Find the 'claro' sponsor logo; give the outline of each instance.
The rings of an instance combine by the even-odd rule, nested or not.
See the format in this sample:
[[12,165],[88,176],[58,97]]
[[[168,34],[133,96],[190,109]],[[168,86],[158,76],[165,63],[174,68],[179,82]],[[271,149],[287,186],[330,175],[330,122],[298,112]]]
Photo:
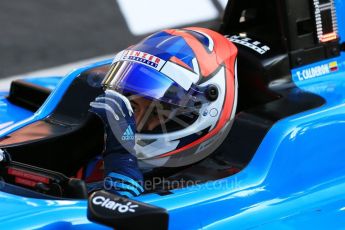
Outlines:
[[138,208],[138,205],[132,204],[132,202],[127,202],[127,204],[123,204],[118,202],[116,202],[108,198],[106,198],[102,196],[96,196],[92,199],[92,203],[95,205],[103,207],[110,210],[116,211],[122,213],[132,212],[133,214],[136,210],[134,209]]
[[295,72],[299,81],[302,81],[315,78],[318,77],[320,77],[330,73],[334,72],[338,70],[338,65],[336,61],[332,62],[314,67],[311,68],[307,68],[303,70]]

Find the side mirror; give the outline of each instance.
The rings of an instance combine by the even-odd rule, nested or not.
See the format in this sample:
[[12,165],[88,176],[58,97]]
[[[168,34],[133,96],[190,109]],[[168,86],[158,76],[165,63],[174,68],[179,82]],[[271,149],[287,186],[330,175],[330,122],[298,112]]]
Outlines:
[[89,198],[88,202],[87,217],[91,221],[111,227],[115,229],[131,230],[134,229],[156,229],[154,230],[168,229],[168,214],[165,209],[157,207],[133,200],[112,194],[101,189],[100,191],[94,192]]

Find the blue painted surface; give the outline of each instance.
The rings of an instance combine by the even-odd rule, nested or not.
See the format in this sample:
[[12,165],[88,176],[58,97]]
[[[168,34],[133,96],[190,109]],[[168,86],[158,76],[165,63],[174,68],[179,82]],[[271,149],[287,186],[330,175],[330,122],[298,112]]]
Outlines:
[[36,228],[48,229],[110,229],[105,227],[91,223],[85,218],[86,214],[86,201],[62,201],[50,200],[28,199],[21,197],[8,195],[4,193],[0,193],[1,208],[0,209],[0,229],[38,229]]
[[[99,62],[93,64],[76,70],[60,80],[59,79],[55,89],[54,89],[45,102],[38,111],[36,111],[33,115],[29,116],[24,119],[17,122],[3,129],[0,129],[0,138],[5,136],[21,128],[38,120],[40,120],[50,115],[55,108],[73,80],[86,70],[111,63],[112,59]],[[48,86],[53,83],[49,80],[44,81],[44,80],[35,79],[32,83],[38,83],[42,86]],[[4,122],[0,116],[0,124]],[[48,82],[47,85],[44,83]],[[55,82],[57,81],[55,78]]]
[[[215,184],[211,182],[203,185],[194,191],[190,188],[175,191],[173,195],[162,197],[151,195],[141,197],[137,199],[168,209],[170,214],[170,229],[195,228],[202,226],[206,229],[225,229],[270,228],[283,227],[289,229],[314,226],[326,226],[330,227],[345,226],[345,166],[345,147],[344,143],[345,127],[345,54],[337,59],[339,70],[330,74],[309,80],[295,82],[301,89],[321,95],[326,99],[326,104],[322,107],[291,116],[276,123],[267,134],[249,165],[239,173],[231,177],[219,181]],[[316,64],[293,70],[293,78],[297,79],[297,72],[320,65],[326,62],[321,62]],[[292,93],[297,99],[299,89]]]
[[10,103],[9,102],[6,97],[7,97],[8,93],[6,92],[0,92],[0,132],[5,129],[16,123],[25,119],[33,114],[31,111],[22,108],[17,106]]
[[[232,228],[243,229],[249,228],[274,229],[292,229],[311,226],[335,228],[345,225],[345,147],[343,139],[345,135],[345,55],[343,54],[338,58],[292,70],[293,78],[298,87],[293,91],[291,96],[297,97],[301,89],[318,94],[326,99],[326,103],[322,107],[288,117],[276,123],[267,134],[249,165],[239,173],[233,176],[194,187],[176,190],[171,195],[161,196],[154,194],[143,195],[135,199],[168,209],[170,217],[169,225],[170,229],[194,229],[202,227],[206,229],[228,229]],[[2,218],[0,222],[0,228],[12,226],[18,221],[29,228],[38,225],[45,226],[49,229],[70,225],[82,228],[93,227],[101,228],[101,225],[89,224],[85,217],[86,201],[74,201],[68,205],[60,207],[59,201],[48,201],[25,198],[3,193],[0,194],[7,204],[0,211]],[[84,70],[80,70],[65,78],[54,92],[41,110],[30,119],[38,119],[47,115],[54,107],[55,103],[61,96],[69,83]],[[338,71],[305,80],[299,81],[297,73],[323,64],[337,61]],[[32,209],[31,202],[36,204],[38,210]],[[103,62],[94,66],[105,64],[110,62]],[[5,210],[14,210],[12,213]],[[58,218],[65,222],[57,221]],[[39,216],[39,221],[35,217]]]
[[52,76],[48,77],[36,77],[24,78],[24,81],[40,86],[47,88],[51,90],[54,90],[59,83],[62,79],[64,77],[58,76]]
[[[0,132],[19,122],[24,120],[32,116],[33,112],[15,105],[9,102],[7,98],[8,94],[8,92],[0,92]],[[44,78],[25,78],[24,80],[33,84],[41,86],[49,89],[54,90],[60,81],[61,81],[62,77],[48,77]]]
[[[162,196],[155,194],[144,195],[134,199],[168,209],[169,215],[169,229],[312,229],[335,229],[344,228],[345,224],[345,107],[345,53],[339,57],[292,70],[293,80],[298,87],[290,94],[297,99],[301,90],[311,92],[321,96],[327,101],[323,106],[288,117],[276,123],[266,135],[248,166],[236,175],[213,182],[206,183],[201,185],[173,191],[170,195]],[[49,229],[64,228],[83,229],[94,228],[102,230],[102,226],[88,222],[85,215],[86,201],[54,201],[30,199],[0,192],[0,229],[19,226],[24,228],[45,227]],[[25,122],[0,133],[5,135],[24,125],[46,116],[52,111],[72,80],[87,68],[83,68],[74,72],[62,80],[42,108]],[[325,72],[301,79],[301,73],[310,71],[314,68],[328,66],[336,61],[338,70],[333,72]],[[340,35],[345,38],[345,15],[339,12],[345,12],[345,7],[343,1],[337,0],[337,12],[339,21]],[[109,60],[90,66],[93,67],[109,63]]]

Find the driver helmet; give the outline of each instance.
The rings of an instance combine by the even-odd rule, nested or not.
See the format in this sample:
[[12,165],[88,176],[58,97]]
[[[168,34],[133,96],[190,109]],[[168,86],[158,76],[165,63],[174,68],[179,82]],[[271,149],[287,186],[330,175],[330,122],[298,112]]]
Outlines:
[[[103,87],[107,90],[114,90],[127,97],[131,102],[137,98],[142,98],[150,102],[145,110],[145,114],[137,126],[135,134],[135,154],[139,162],[155,166],[178,167],[194,163],[203,159],[216,150],[228,135],[235,114],[237,103],[237,86],[236,65],[237,49],[234,44],[225,37],[209,29],[194,27],[180,29],[169,29],[158,32],[144,39],[140,42],[118,53],[115,57],[110,69],[102,83]],[[153,115],[159,120],[154,129],[144,129]]]

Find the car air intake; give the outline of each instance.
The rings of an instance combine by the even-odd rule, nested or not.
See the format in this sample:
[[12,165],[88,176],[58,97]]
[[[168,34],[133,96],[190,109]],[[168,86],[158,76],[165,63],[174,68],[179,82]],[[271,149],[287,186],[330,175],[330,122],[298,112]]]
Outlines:
[[10,93],[8,98],[10,102],[16,105],[23,107],[32,111],[34,111],[38,110],[47,98],[51,92],[51,90],[47,88],[30,83],[23,80],[16,80],[11,83]]

